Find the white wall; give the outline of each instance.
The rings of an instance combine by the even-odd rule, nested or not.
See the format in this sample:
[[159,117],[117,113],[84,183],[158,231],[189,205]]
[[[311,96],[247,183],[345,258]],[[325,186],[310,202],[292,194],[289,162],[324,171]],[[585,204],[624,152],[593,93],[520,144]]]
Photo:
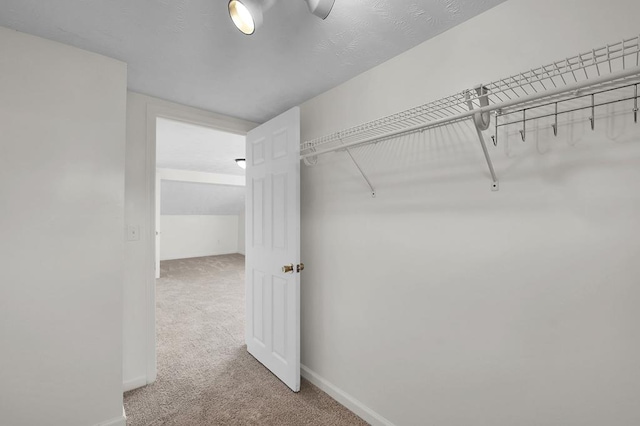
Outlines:
[[245,208],[245,186],[232,185],[218,185],[206,183],[162,180],[160,194],[161,200],[160,207],[162,215],[237,215]]
[[161,227],[162,231],[160,249],[161,260],[180,259],[238,253],[238,216],[230,215],[225,216],[215,215],[161,215]]
[[246,236],[246,224],[245,213],[244,211],[239,215],[238,232],[238,253],[242,254],[246,254],[246,240],[245,242]]
[[[367,418],[376,424],[417,425],[510,426],[514,425],[587,426],[640,424],[640,381],[639,284],[640,270],[640,126],[634,124],[629,103],[599,110],[595,133],[590,130],[586,114],[575,114],[573,124],[561,125],[559,138],[553,138],[549,122],[532,123],[526,144],[520,141],[516,125],[501,135],[501,145],[491,151],[502,186],[498,193],[489,191],[490,181],[474,129],[467,124],[438,129],[394,143],[383,143],[353,151],[378,191],[375,200],[344,152],[321,157],[316,167],[302,167],[302,259],[307,266],[302,277],[302,364],[376,413]],[[634,0],[511,0],[401,55],[302,105],[302,139],[307,140],[417,105],[610,42],[637,35],[640,3]]]
[[126,424],[122,414],[122,302],[124,167],[126,88],[126,65],[112,59],[46,40],[0,28],[0,211],[0,424],[16,426],[46,425],[85,426],[108,423],[113,426]]
[[155,312],[149,311],[148,306],[154,306],[154,258],[155,220],[154,216],[155,182],[150,177],[155,169],[155,115],[163,117],[217,128],[225,131],[244,134],[256,124],[192,108],[140,94],[129,92],[127,99],[127,124],[125,202],[125,221],[127,225],[140,226],[140,240],[127,242],[125,246],[124,327],[123,358],[123,386],[126,391],[155,381]]

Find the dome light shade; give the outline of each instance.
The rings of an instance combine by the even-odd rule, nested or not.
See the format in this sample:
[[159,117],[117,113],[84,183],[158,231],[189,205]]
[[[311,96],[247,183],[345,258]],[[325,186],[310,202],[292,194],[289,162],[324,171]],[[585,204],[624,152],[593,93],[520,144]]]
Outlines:
[[253,34],[257,28],[261,25],[262,21],[263,13],[261,5],[255,0],[230,0],[228,4],[229,15],[237,28],[243,33],[247,35]]
[[311,13],[318,17],[322,19],[326,19],[330,13],[333,7],[335,0],[306,0],[308,6]]
[[240,159],[235,159],[235,161],[239,167],[243,168],[241,169],[246,169],[246,159],[242,158],[238,158]]

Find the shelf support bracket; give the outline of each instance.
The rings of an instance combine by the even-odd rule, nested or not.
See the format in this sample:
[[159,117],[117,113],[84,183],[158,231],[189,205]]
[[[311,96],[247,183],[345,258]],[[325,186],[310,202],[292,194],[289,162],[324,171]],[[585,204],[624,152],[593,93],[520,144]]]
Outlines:
[[[304,163],[308,166],[315,166],[317,163],[318,159],[319,158],[315,155],[312,156],[303,158]],[[315,148],[311,147],[311,152],[315,152]]]
[[486,144],[481,130],[476,126],[476,128],[480,143],[482,147],[483,151],[491,176],[492,181],[491,188],[492,191],[499,191],[499,182],[496,175]]
[[[482,131],[489,129],[491,116],[490,113],[477,113],[473,115],[474,128],[475,126],[477,133],[488,167],[492,179],[491,188],[492,191],[499,191],[499,183],[483,136]],[[473,89],[476,91],[476,92],[481,108],[489,106],[488,90],[485,86],[481,85]],[[470,112],[475,108],[470,98],[470,91],[466,91],[465,95]]]
[[372,198],[376,198],[376,192],[370,181],[367,176],[357,162],[349,149],[345,149],[345,150],[362,176],[365,181],[369,187],[370,189]]
[[[370,181],[367,176],[357,162],[351,152],[349,148],[343,148],[347,153],[358,170],[369,187],[371,192],[372,198],[376,198],[376,192]],[[303,162],[308,166],[313,166],[317,164],[317,156],[314,156],[308,157],[304,157]],[[311,148],[311,152],[315,152],[315,148]],[[343,144],[342,140],[339,141]]]

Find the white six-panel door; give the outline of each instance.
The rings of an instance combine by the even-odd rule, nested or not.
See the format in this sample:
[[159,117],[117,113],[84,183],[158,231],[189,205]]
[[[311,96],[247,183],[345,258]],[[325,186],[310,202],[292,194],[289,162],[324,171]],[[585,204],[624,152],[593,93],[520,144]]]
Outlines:
[[[300,387],[300,224],[299,144],[300,140],[299,108],[296,107],[249,132],[247,136],[246,157],[247,162],[246,229],[246,341],[249,352],[294,391],[299,391]],[[283,272],[284,265],[292,265],[294,271],[287,273]]]

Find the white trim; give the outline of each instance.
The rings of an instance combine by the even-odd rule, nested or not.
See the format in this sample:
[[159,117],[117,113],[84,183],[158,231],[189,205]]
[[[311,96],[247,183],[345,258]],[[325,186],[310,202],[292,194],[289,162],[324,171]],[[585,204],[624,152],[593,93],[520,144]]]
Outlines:
[[134,379],[124,382],[123,383],[123,392],[125,392],[145,386],[147,383],[147,377],[145,376],[141,376]]
[[161,180],[184,182],[206,183],[211,184],[233,186],[246,186],[246,180],[245,176],[202,172],[187,170],[180,170],[164,168],[157,168],[157,174]]
[[393,423],[374,411],[363,403],[328,381],[304,365],[301,365],[301,376],[329,395],[338,402],[347,408],[373,426],[395,426]]
[[124,407],[123,407],[122,411],[122,415],[113,419],[103,422],[97,424],[96,426],[126,426],[126,415]]
[[155,212],[156,194],[156,119],[159,114],[158,108],[147,102],[146,115],[146,186],[149,199],[147,206],[147,216],[149,220],[149,225],[147,230],[149,246],[147,252],[147,259],[146,263],[150,269],[147,274],[146,287],[146,295],[147,303],[145,307],[147,322],[147,331],[145,340],[146,352],[146,380],[147,384],[155,382],[157,375],[156,340],[155,317],[155,281],[156,273],[155,269],[156,222]]
[[202,126],[240,135],[244,135],[257,125],[255,123],[193,108],[146,96],[142,95],[146,101],[146,188],[148,196],[147,207],[148,228],[147,230],[148,240],[146,264],[148,268],[146,276],[146,300],[145,313],[147,326],[145,342],[146,352],[146,385],[155,382],[157,375],[155,314],[155,269],[156,219],[155,214],[156,204],[156,119],[160,117]]

